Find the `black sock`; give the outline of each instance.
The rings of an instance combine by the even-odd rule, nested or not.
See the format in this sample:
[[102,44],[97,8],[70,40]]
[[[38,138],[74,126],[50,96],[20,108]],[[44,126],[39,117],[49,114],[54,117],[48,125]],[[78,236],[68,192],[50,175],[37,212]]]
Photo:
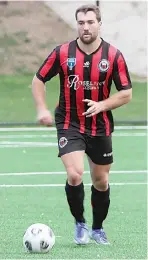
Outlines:
[[83,201],[84,203],[84,187],[83,183],[77,186],[72,186],[67,183],[69,182],[66,182],[65,190],[66,192],[67,199],[70,209],[70,210],[76,221],[77,222],[85,222],[85,220],[83,216],[84,210]]
[[92,229],[98,229],[102,228],[103,221],[105,220],[107,216],[110,203],[110,187],[105,191],[99,191],[94,188],[94,186],[92,186],[91,190],[92,192],[91,199],[93,215],[93,220]]

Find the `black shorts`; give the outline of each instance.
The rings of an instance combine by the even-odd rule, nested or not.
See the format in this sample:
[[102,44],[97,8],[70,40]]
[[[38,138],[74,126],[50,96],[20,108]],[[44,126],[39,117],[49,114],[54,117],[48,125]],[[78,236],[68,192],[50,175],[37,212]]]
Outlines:
[[57,132],[58,140],[59,155],[57,156],[61,157],[63,155],[71,152],[84,150],[85,152],[95,164],[104,165],[110,164],[113,162],[112,141],[112,137],[110,136],[89,136],[85,134],[82,134],[76,130],[70,129],[65,130],[63,129],[59,130],[58,128]]

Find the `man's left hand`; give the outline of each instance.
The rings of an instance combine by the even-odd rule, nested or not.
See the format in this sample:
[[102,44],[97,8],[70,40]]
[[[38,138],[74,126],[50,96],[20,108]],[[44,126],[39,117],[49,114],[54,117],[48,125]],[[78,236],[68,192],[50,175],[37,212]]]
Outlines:
[[103,103],[102,101],[98,102],[91,100],[88,99],[84,99],[83,102],[87,103],[87,104],[89,107],[86,112],[85,112],[81,115],[87,116],[85,117],[90,117],[95,115],[103,111]]

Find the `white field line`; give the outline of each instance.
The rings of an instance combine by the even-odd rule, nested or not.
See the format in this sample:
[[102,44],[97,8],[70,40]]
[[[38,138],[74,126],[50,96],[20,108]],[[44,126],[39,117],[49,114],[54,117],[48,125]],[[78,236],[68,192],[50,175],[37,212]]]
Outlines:
[[[17,188],[32,187],[65,187],[65,184],[2,184],[1,186],[0,184],[0,188]],[[121,183],[110,183],[111,186],[119,186],[134,185],[147,185],[148,183],[142,182],[130,182],[128,183],[125,182]],[[91,183],[86,183],[88,184],[84,184],[84,186],[90,186],[93,184]]]
[[8,148],[12,147],[12,148],[27,147],[50,147],[57,146],[58,144],[56,141],[55,143],[49,142],[0,142],[0,148]]
[[[22,127],[18,128],[5,128],[1,127],[0,130],[2,132],[16,132],[20,131],[18,132],[27,131],[48,131],[46,132],[50,131],[54,131],[57,129],[54,127],[48,127],[50,128],[44,127],[31,127],[33,128],[26,127],[22,128],[24,127],[20,128]],[[148,129],[148,126],[115,126],[115,130],[144,130]]]
[[39,135],[41,134],[36,135],[36,134],[31,135],[27,135],[19,134],[21,135],[14,134],[16,135],[0,135],[0,139],[5,139],[3,138],[12,139],[18,139],[25,138],[23,139],[28,138],[28,139],[37,138],[57,138],[57,135],[56,134],[42,135],[43,134]]
[[[66,172],[64,171],[52,171],[50,172],[25,172],[9,173],[0,173],[0,177],[3,176],[22,176],[37,175],[66,175]],[[110,173],[113,174],[147,174],[148,171],[146,170],[111,170]],[[84,175],[85,174],[91,173],[88,171],[84,171]]]
[[25,142],[21,141],[20,143],[20,141],[18,142],[14,141],[16,142],[10,141],[0,141],[0,148],[12,148],[27,147],[51,147],[58,146],[58,143],[56,142]]
[[[32,258],[14,258],[16,259],[10,258],[0,259],[1,260],[33,260],[33,259],[37,260],[41,260],[52,259],[51,257],[50,259],[48,255],[48,258],[34,258],[36,257]],[[61,258],[63,259],[59,258],[58,259],[56,258],[52,258],[55,260],[69,260],[72,258]],[[80,259],[82,258],[74,258],[74,260],[84,260],[84,258]],[[98,260],[98,255],[97,258],[93,258],[93,260]],[[92,260],[92,258],[90,259],[86,258],[88,259],[85,258],[85,260]],[[116,260],[114,259],[108,258],[111,260]],[[130,260],[136,260],[134,259],[127,259]],[[62,237],[60,236],[54,236],[57,237]],[[109,260],[107,259],[103,258],[105,259],[103,260]],[[137,259],[140,260],[144,260],[142,259]],[[92,242],[94,241],[90,242],[90,243],[94,243]],[[118,259],[121,260],[123,259]]]
[[[0,135],[0,139],[25,139],[29,138],[27,139],[38,138],[57,138],[57,135],[56,134],[42,135],[43,134],[39,135],[40,134],[36,135],[37,134],[31,135],[27,135],[19,134],[21,135],[14,134],[16,135]],[[141,131],[141,133],[139,132],[135,133],[113,133],[112,136],[120,137],[121,136],[130,137],[134,137],[141,136],[139,137],[146,136],[147,136],[147,132],[142,133]]]

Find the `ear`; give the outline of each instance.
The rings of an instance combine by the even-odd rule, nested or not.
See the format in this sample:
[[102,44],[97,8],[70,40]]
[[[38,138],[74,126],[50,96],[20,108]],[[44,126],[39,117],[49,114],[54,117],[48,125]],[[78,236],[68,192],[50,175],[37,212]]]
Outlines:
[[102,25],[102,21],[100,21],[99,23],[100,27]]

